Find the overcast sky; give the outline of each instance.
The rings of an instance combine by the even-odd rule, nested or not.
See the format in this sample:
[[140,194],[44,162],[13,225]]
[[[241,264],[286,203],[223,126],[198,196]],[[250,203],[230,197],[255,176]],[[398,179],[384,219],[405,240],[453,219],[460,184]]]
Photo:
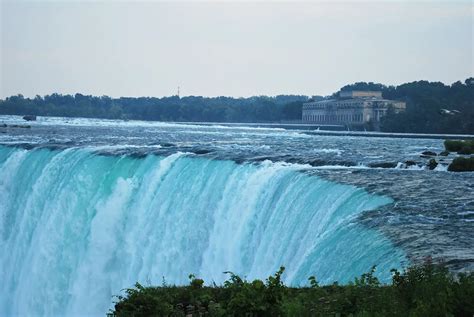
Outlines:
[[363,2],[359,1],[333,2],[204,2],[60,1],[1,1],[1,67],[0,98],[20,93],[26,96],[50,94],[54,92],[72,94],[79,92],[84,94],[118,96],[167,96],[176,94],[177,86],[181,86],[181,95],[236,96],[291,94],[326,95],[338,90],[341,86],[358,81],[371,81],[394,85],[422,79],[450,83],[473,76],[473,1],[421,1],[416,3],[393,1]]

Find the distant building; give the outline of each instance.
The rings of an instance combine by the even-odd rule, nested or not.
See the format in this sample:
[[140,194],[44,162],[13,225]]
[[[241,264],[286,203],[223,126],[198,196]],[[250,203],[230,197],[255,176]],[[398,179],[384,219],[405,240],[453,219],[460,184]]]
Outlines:
[[387,112],[391,106],[395,112],[405,111],[406,106],[405,102],[383,99],[381,91],[341,91],[338,98],[334,99],[304,103],[303,105],[302,118],[302,123],[311,123],[325,125],[344,125],[348,127],[355,127],[355,128],[369,124],[375,129],[378,129],[380,120]]
[[378,98],[382,99],[382,92],[380,91],[340,91],[339,93],[339,97],[342,98],[367,98],[371,97]]

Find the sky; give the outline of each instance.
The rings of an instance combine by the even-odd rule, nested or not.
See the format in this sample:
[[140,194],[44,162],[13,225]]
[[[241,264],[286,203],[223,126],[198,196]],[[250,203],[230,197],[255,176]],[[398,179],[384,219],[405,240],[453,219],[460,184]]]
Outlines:
[[245,97],[255,95],[299,94],[310,95],[329,95],[344,85],[360,81],[369,81],[392,85],[419,80],[439,81],[449,84],[473,76],[473,28],[474,5],[472,1],[332,1],[280,2],[270,1],[250,2],[244,1],[182,2],[146,1],[40,1],[0,0],[1,33],[0,61],[0,98],[18,94],[30,97],[54,93],[120,96],[175,96],[179,85],[181,96],[192,95]]

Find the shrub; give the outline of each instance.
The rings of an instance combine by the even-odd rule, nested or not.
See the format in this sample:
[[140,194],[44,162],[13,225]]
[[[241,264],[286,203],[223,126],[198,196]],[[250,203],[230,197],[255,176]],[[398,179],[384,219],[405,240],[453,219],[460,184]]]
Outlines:
[[453,161],[448,167],[448,171],[462,172],[469,171],[474,171],[474,157],[465,158],[463,157],[458,157],[453,160]]
[[164,285],[160,287],[144,287],[137,283],[134,288],[125,290],[125,296],[119,296],[111,315],[120,316],[243,316],[247,317],[268,316],[439,316],[472,316],[474,312],[474,273],[452,274],[445,266],[428,261],[423,264],[410,267],[403,271],[392,270],[393,276],[391,285],[382,285],[375,275],[375,267],[347,285],[334,284],[321,287],[313,276],[309,278],[309,287],[286,287],[282,281],[283,267],[264,282],[260,280],[248,281],[228,271],[229,279],[221,286],[205,287],[203,280],[190,276],[190,285],[181,287]]
[[445,149],[450,152],[456,152],[460,154],[474,154],[474,140],[445,140],[444,143]]

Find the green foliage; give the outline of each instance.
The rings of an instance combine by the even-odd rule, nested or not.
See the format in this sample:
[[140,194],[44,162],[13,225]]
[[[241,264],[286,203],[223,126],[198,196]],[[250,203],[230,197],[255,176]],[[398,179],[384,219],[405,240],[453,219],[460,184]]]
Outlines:
[[451,275],[446,267],[427,262],[422,266],[414,266],[409,268],[402,273],[393,269],[393,284],[398,297],[404,299],[400,302],[405,306],[406,311],[412,312],[413,316],[471,316],[474,311],[474,274],[460,274],[457,276]]
[[246,98],[219,97],[209,98],[199,96],[177,97],[177,96],[158,98],[149,97],[129,98],[124,97],[118,98],[87,96],[81,94],[69,95],[52,94],[43,97],[37,96],[33,99],[25,98],[21,95],[12,96],[0,101],[0,114],[31,114],[44,116],[85,117],[94,118],[125,119],[168,121],[213,122],[270,122],[296,120],[301,120],[302,103],[308,100],[308,96],[294,95],[281,95],[273,97],[262,96]]
[[380,282],[379,281],[374,275],[377,266],[373,266],[369,272],[365,273],[362,274],[360,278],[355,278],[355,285],[361,287],[376,287],[380,286]]
[[[381,131],[392,132],[438,133],[447,133],[470,134],[474,133],[474,89],[473,78],[467,78],[464,83],[459,81],[449,85],[438,82],[419,81],[400,85],[396,87],[390,86],[384,86],[381,90],[384,98],[396,100],[401,100],[407,102],[407,108],[405,112],[397,113],[389,113],[382,119],[381,126]],[[451,111],[456,110],[453,112],[445,113],[442,109]]]
[[428,261],[422,265],[415,265],[403,271],[392,270],[393,276],[391,285],[382,285],[375,275],[375,266],[347,285],[342,286],[337,284],[320,286],[313,275],[309,280],[310,287],[286,287],[282,281],[284,266],[264,282],[260,280],[248,281],[231,272],[226,272],[229,276],[222,286],[205,287],[203,280],[190,275],[190,285],[180,287],[164,285],[160,287],[144,287],[137,283],[134,288],[125,290],[125,296],[119,296],[112,313],[116,316],[244,316],[248,317],[265,316],[435,316],[472,316],[474,312],[474,273],[452,274],[445,266]]
[[[459,154],[467,155],[474,154],[474,140],[445,140],[444,143],[445,149],[450,152],[456,152]],[[474,157],[456,157],[453,161],[448,167],[448,171],[464,172],[465,171],[474,171]]]
[[456,152],[459,154],[474,154],[474,140],[445,140],[444,143],[445,149],[450,152]]
[[229,302],[223,305],[228,313],[234,316],[277,316],[282,314],[281,305],[285,295],[286,287],[282,282],[281,277],[284,271],[284,267],[282,267],[272,276],[268,277],[265,283],[258,279],[251,282],[242,279],[238,276],[231,272],[225,272],[231,275],[228,281],[224,281],[224,288],[229,291]]
[[119,302],[116,303],[115,308],[115,316],[132,316],[136,317],[155,316],[169,316],[173,311],[173,305],[170,303],[172,300],[171,294],[165,293],[161,294],[164,296],[156,296],[156,294],[152,288],[146,288],[136,282],[135,288],[125,289],[126,296],[117,296]]
[[[42,97],[38,96],[32,99],[23,97],[22,95],[12,96],[0,101],[0,114],[5,114],[76,117],[170,121],[213,122],[284,122],[301,120],[302,104],[309,100],[308,96],[294,95],[281,95],[273,97],[257,96],[246,98],[186,96],[181,98],[177,96],[158,98],[149,97],[131,98],[125,97],[117,98],[89,96],[80,94],[68,95],[53,94]],[[388,132],[451,133],[474,134],[474,78],[468,78],[463,83],[459,81],[449,86],[439,82],[417,81],[396,86],[387,86],[377,83],[367,83],[361,82],[345,86],[341,90],[375,90],[382,91],[383,98],[404,101],[408,104],[405,112],[397,113],[391,109],[383,119],[380,125],[381,130]],[[321,100],[322,96],[314,96],[310,100]],[[368,124],[366,128],[371,129],[373,124]]]
[[311,287],[311,288],[315,288],[319,287],[319,283],[317,281],[315,276],[310,276],[308,279],[309,283]]
[[474,171],[474,157],[464,158],[466,157],[458,157],[453,160],[453,161],[448,167],[448,171],[463,172],[470,171]]
[[190,282],[190,286],[194,289],[199,289],[203,287],[204,281],[204,280],[197,278],[196,278],[194,274],[190,274],[189,276]]

